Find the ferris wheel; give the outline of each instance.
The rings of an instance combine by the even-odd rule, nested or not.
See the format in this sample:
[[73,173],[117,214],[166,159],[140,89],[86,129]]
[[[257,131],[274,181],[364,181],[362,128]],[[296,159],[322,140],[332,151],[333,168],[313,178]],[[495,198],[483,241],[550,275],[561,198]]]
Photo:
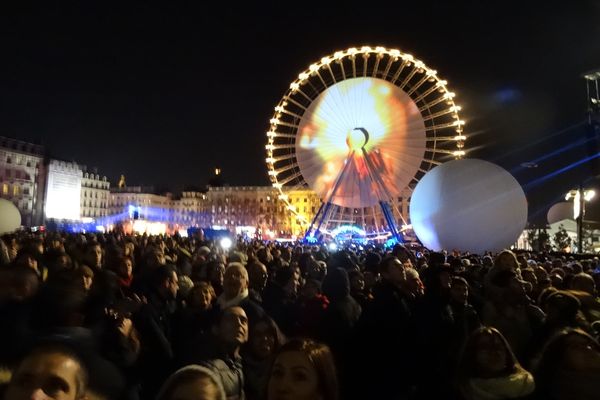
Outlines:
[[[342,226],[356,227],[367,236],[381,238],[391,236],[402,241],[401,226],[407,226],[406,215],[398,208],[398,198],[409,196],[418,181],[432,168],[446,161],[464,156],[464,123],[459,116],[460,107],[454,103],[455,94],[448,90],[447,82],[437,77],[437,72],[412,56],[395,49],[365,46],[336,52],[311,65],[294,80],[276,107],[270,122],[266,145],[268,173],[273,185],[279,192],[279,197],[307,228],[306,237],[328,234]],[[307,187],[316,192],[323,203],[311,222],[292,205],[287,194],[291,190]]]

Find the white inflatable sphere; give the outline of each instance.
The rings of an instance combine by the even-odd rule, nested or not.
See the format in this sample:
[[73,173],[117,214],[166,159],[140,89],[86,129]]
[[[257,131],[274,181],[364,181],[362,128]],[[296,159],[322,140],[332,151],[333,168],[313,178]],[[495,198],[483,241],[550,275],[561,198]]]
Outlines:
[[549,224],[553,224],[560,221],[568,219],[574,220],[573,203],[571,202],[560,202],[553,205],[548,211],[547,216],[547,220]]
[[499,251],[515,243],[527,223],[527,200],[521,187],[514,177],[502,168],[492,163],[476,159],[464,159],[447,162],[430,170],[420,181],[413,192],[410,204],[410,218],[415,233],[424,246],[436,251],[445,250],[458,250],[481,254],[487,251]]
[[21,216],[19,211],[17,207],[11,202],[5,199],[0,199],[0,234],[9,233],[14,231],[20,227],[21,223]]

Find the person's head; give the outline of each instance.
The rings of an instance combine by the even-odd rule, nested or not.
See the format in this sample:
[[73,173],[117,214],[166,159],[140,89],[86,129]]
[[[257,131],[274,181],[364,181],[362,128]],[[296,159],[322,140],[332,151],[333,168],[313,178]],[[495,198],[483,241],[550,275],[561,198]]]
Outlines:
[[224,279],[225,266],[223,262],[218,260],[214,260],[206,263],[206,274],[207,278],[211,284],[215,287],[222,287]]
[[86,398],[88,375],[86,369],[78,356],[68,348],[60,345],[44,345],[34,349],[20,362],[13,375],[6,391],[5,400],[53,399],[58,400],[81,400]]
[[350,288],[352,293],[359,293],[363,291],[365,287],[365,282],[364,275],[361,271],[353,270],[348,273],[350,281]]
[[322,286],[323,293],[333,302],[346,298],[350,293],[350,283],[347,270],[340,268],[331,268],[323,281]]
[[380,268],[380,272],[382,277],[387,281],[398,287],[405,285],[406,277],[405,268],[402,262],[396,257],[392,256],[388,256],[381,261]]
[[287,296],[294,298],[297,294],[299,283],[298,276],[293,268],[289,267],[285,267],[277,270],[274,277],[274,282],[282,288]]
[[221,311],[213,327],[213,332],[222,344],[229,348],[238,348],[248,341],[248,332],[249,334],[248,319],[246,313],[241,307],[235,306],[224,309],[225,310]]
[[254,322],[250,329],[248,344],[249,353],[254,357],[260,360],[265,360],[272,356],[283,344],[284,340],[283,336],[276,323],[269,317],[266,315]]
[[192,309],[206,310],[210,308],[213,301],[216,297],[216,294],[211,284],[207,282],[200,281],[195,283],[188,294],[187,298],[188,304]]
[[498,254],[494,260],[494,267],[502,269],[510,269],[515,271],[519,269],[519,264],[515,255],[512,251],[508,250],[504,250]]
[[154,271],[155,284],[158,291],[165,299],[176,299],[179,288],[179,281],[178,276],[174,267],[170,265],[165,265],[160,267]]
[[226,396],[221,379],[214,371],[203,366],[197,365],[189,365],[173,373],[164,383],[157,397],[157,400],[226,400]]
[[424,293],[424,285],[420,278],[419,273],[415,269],[411,268],[405,268],[406,276],[406,281],[405,285],[408,292],[414,297],[421,297]]
[[462,377],[463,382],[472,378],[493,378],[507,376],[522,368],[515,356],[510,346],[502,334],[496,329],[492,327],[481,327],[473,332],[467,340],[460,359],[460,365],[458,370]]
[[263,291],[266,285],[268,277],[267,267],[259,261],[255,261],[248,264],[247,267],[249,279],[249,287],[259,292]]
[[97,269],[102,267],[102,249],[99,243],[95,242],[92,242],[86,245],[85,258],[86,263],[88,263],[90,267]]
[[570,289],[584,292],[592,295],[596,295],[596,287],[594,279],[586,273],[579,273],[572,277],[570,284]]
[[301,290],[301,296],[306,299],[310,299],[314,298],[320,294],[321,294],[321,284],[322,283],[317,280],[313,279],[307,279]]
[[82,280],[83,286],[86,290],[90,290],[92,286],[93,283],[94,273],[92,269],[86,265],[81,265],[77,272],[81,278]]
[[540,305],[543,310],[546,314],[546,322],[553,325],[574,326],[576,322],[576,318],[581,306],[580,301],[573,295],[566,291],[553,290],[549,292],[544,298]]
[[536,382],[536,386],[540,387],[542,391],[546,391],[552,386],[552,382],[557,379],[562,372],[567,372],[570,376],[574,377],[580,374],[595,374],[596,377],[600,372],[600,344],[592,337],[582,330],[578,329],[568,328],[558,332],[548,340],[544,346],[542,351],[535,363],[534,373]]
[[123,256],[118,259],[117,273],[120,278],[126,279],[131,277],[133,272],[133,262],[131,257],[127,256]]
[[25,249],[21,249],[18,253],[15,260],[15,264],[20,267],[27,267],[33,270],[38,271],[38,262],[35,253],[31,250]]
[[467,304],[468,300],[469,290],[469,284],[464,278],[460,277],[453,277],[452,279],[450,293],[450,299],[453,303],[462,305]]
[[224,274],[223,287],[224,294],[226,298],[233,298],[242,294],[248,289],[249,281],[248,273],[243,264],[235,262],[229,264]]
[[267,400],[338,400],[338,390],[336,370],[332,354],[327,346],[308,339],[294,339],[283,346],[278,352],[273,364],[269,378],[267,389]]

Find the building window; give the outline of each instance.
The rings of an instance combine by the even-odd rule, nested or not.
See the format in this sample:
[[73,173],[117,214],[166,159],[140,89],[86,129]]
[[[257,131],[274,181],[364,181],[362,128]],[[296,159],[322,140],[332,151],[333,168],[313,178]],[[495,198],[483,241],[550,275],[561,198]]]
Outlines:
[[17,185],[16,184],[13,188],[13,194],[14,196],[18,196],[20,193],[20,187]]
[[11,157],[7,157],[6,162],[7,164],[11,164],[12,162],[12,161]]
[[5,183],[3,184],[2,193],[4,195],[8,195],[9,191],[9,185]]
[[307,202],[307,198],[304,198],[304,202],[306,203]]

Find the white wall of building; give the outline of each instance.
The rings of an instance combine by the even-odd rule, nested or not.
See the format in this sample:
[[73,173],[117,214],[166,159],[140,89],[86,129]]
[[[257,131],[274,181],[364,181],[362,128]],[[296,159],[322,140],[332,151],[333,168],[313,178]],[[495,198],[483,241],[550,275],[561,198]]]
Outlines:
[[48,167],[48,173],[45,204],[45,215],[46,219],[68,220],[80,220],[81,209],[80,204],[83,172],[81,168],[78,164],[55,160],[50,160]]

